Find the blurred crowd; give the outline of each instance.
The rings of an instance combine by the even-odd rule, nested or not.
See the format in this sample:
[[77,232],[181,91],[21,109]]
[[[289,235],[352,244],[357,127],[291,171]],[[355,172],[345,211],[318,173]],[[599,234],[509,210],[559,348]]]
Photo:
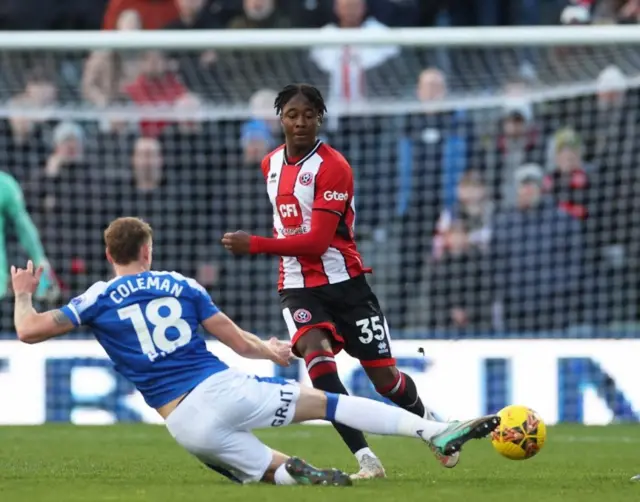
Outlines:
[[[358,197],[357,232],[361,249],[376,271],[372,277],[393,328],[463,336],[491,333],[545,333],[579,327],[638,322],[640,183],[636,135],[640,122],[640,95],[628,76],[637,66],[636,50],[586,54],[560,48],[536,52],[507,49],[449,52],[382,46],[374,49],[330,48],[262,53],[205,50],[185,53],[151,51],[38,54],[20,52],[0,55],[0,90],[6,105],[0,124],[0,164],[20,182],[65,299],[108,275],[99,231],[113,218],[128,213],[146,218],[157,231],[155,266],[194,276],[213,293],[217,302],[246,327],[265,334],[282,331],[275,282],[278,261],[269,257],[235,259],[226,255],[218,242],[224,231],[240,229],[267,236],[272,216],[259,166],[261,158],[283,140],[272,106],[276,91],[288,81],[307,81],[319,86],[330,100],[377,103],[388,97],[413,104],[411,110],[352,116],[329,112],[323,138],[344,153],[354,167]],[[476,25],[609,22],[628,22],[640,15],[640,1],[622,1],[384,0],[140,0],[82,1],[25,0],[1,4],[1,29],[215,29],[312,27],[329,30],[338,26],[380,30],[390,26]],[[180,115],[179,119],[148,117],[113,118],[100,112],[121,105],[153,107]],[[531,100],[542,84],[555,87],[586,78],[590,89]],[[247,116],[199,117],[204,108],[233,102],[247,104]],[[467,93],[499,97],[486,106],[467,108],[456,98]],[[46,111],[70,105],[91,112],[74,121]],[[2,302],[1,330],[12,329],[6,302]],[[24,110],[45,110],[37,119]],[[20,255],[15,242],[9,241],[13,256]]]
[[[332,0],[65,0],[4,0],[0,5],[0,30],[80,30],[117,29],[121,14],[126,11],[134,12],[139,16],[142,29],[296,28],[318,28],[337,21]],[[640,12],[638,0],[429,0],[367,0],[368,13],[379,22],[391,27],[418,26],[429,27],[445,22],[454,26],[541,24],[606,22],[611,23],[637,22]]]

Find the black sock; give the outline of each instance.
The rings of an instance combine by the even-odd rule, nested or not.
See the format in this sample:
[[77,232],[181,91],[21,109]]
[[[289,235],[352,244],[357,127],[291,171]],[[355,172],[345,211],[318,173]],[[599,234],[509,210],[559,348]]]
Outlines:
[[418,394],[416,385],[411,377],[399,371],[398,376],[392,384],[384,388],[378,389],[379,393],[390,400],[403,409],[421,417],[425,416],[425,408]]
[[[328,392],[339,394],[348,395],[348,392],[339,378],[333,354],[328,352],[317,352],[308,355],[305,359],[307,366],[308,372],[312,381],[314,388]],[[338,423],[332,423],[334,427],[340,435],[353,454],[362,449],[369,446],[362,432]]]

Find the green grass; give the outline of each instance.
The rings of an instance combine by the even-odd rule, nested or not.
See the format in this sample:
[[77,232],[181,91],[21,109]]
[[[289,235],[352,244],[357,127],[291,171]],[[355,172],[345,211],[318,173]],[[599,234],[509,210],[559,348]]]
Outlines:
[[[369,502],[484,502],[552,502],[569,501],[592,502],[623,502],[640,500],[640,485],[629,481],[630,477],[640,472],[640,429],[636,426],[613,426],[605,428],[557,427],[550,430],[547,444],[536,458],[519,462],[504,459],[494,452],[488,441],[477,441],[466,446],[461,462],[456,469],[447,470],[439,466],[426,447],[417,441],[384,437],[370,437],[371,445],[384,462],[388,475],[387,479],[359,483],[351,488],[311,487],[237,486],[205,468],[177,446],[163,427],[146,425],[120,425],[109,427],[83,427],[64,425],[49,425],[38,427],[0,427],[0,502],[99,502],[103,501],[122,502],[159,501],[184,502],[225,502],[229,501],[268,502],[294,501]],[[268,444],[285,452],[298,455],[319,466],[333,466],[352,471],[356,463],[331,427],[291,427],[286,429],[263,431],[259,435]]]

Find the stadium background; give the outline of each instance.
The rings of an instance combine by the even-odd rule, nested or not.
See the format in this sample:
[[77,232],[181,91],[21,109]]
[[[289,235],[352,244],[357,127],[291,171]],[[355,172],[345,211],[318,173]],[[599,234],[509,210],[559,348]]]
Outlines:
[[[112,217],[134,214],[149,220],[157,232],[155,266],[195,276],[210,292],[216,302],[241,325],[263,336],[286,336],[275,288],[278,260],[272,257],[232,258],[218,244],[223,232],[238,229],[269,236],[271,211],[258,165],[263,155],[282,141],[271,105],[275,91],[290,81],[306,81],[320,87],[331,102],[323,136],[351,161],[357,182],[357,236],[364,258],[376,270],[370,279],[386,310],[399,363],[415,375],[424,399],[444,416],[466,416],[495,411],[507,403],[524,400],[550,421],[602,422],[637,421],[640,399],[637,389],[639,207],[638,189],[639,55],[636,45],[585,47],[422,48],[386,46],[371,48],[188,51],[18,50],[0,52],[0,166],[18,179],[60,286],[61,296],[43,308],[68,300],[108,274],[99,234]],[[419,2],[411,0],[334,1],[204,0],[4,1],[1,30],[274,29],[317,28],[332,36],[330,24],[379,31],[406,26],[476,26],[637,22],[640,8],[635,1],[566,2],[557,0]],[[158,421],[114,372],[86,331],[35,349],[13,342],[10,292],[0,304],[0,396],[17,405],[0,411],[0,423]],[[360,395],[374,394],[354,362],[341,355],[341,372],[350,389]],[[27,258],[8,227],[6,250],[11,264]],[[279,371],[271,365],[252,362],[247,369],[267,375]],[[303,367],[294,365],[284,376],[305,378]]]

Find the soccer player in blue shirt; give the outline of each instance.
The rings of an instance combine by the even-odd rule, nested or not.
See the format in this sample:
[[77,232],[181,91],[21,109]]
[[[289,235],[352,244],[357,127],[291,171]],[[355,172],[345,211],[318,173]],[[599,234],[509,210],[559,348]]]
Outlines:
[[349,476],[335,469],[318,469],[295,457],[289,457],[266,446],[251,431],[258,428],[277,427],[314,419],[325,419],[374,434],[405,436],[429,441],[444,454],[455,453],[467,440],[486,436],[500,424],[496,415],[463,422],[440,423],[427,420],[399,408],[363,398],[327,393],[279,378],[261,378],[230,368],[207,349],[204,339],[196,332],[199,325],[237,353],[250,359],[267,359],[286,367],[291,357],[290,344],[272,338],[268,343],[240,328],[217,308],[207,293],[198,283],[175,272],[152,272],[152,230],[148,224],[137,218],[126,217],[114,220],[105,231],[106,255],[116,275],[109,282],[98,282],[60,309],[37,314],[31,304],[43,270],[28,262],[26,269],[11,267],[15,299],[14,322],[19,339],[28,344],[38,343],[67,333],[81,325],[89,326],[119,372],[136,386],[148,404],[162,416],[169,432],[180,445],[212,469],[239,483],[261,481],[284,485],[299,484],[351,485]]

